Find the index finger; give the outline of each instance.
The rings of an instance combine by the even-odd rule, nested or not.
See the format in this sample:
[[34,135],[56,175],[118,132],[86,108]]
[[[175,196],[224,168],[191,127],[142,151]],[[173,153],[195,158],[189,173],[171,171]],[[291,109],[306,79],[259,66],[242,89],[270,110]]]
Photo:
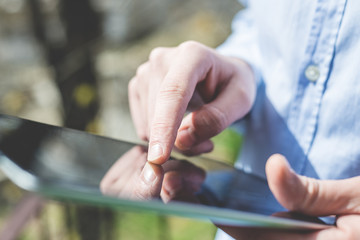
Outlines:
[[180,125],[188,104],[193,94],[198,82],[206,78],[206,75],[210,68],[210,61],[206,61],[206,58],[204,57],[205,51],[199,51],[199,47],[188,44],[183,47],[183,50],[170,68],[163,81],[156,99],[156,103],[154,111],[154,117],[150,126],[150,136],[149,143],[148,160],[157,164],[163,164],[169,157],[175,141],[178,129]]

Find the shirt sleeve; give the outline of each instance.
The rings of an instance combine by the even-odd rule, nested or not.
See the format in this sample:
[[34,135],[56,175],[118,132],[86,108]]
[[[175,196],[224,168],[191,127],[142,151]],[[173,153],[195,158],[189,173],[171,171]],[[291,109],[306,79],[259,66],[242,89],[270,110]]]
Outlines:
[[259,83],[261,78],[260,71],[261,67],[260,48],[259,50],[257,31],[254,20],[252,14],[251,7],[247,6],[247,7],[236,14],[233,20],[232,25],[232,33],[223,44],[218,47],[217,51],[222,54],[228,56],[240,58],[247,62],[252,68],[254,72],[257,83]]

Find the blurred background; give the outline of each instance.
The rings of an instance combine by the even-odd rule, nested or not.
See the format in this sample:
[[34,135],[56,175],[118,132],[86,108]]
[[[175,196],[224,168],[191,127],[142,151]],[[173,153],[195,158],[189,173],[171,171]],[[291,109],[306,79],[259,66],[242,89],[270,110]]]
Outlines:
[[[74,128],[124,140],[137,141],[128,106],[127,85],[139,65],[145,61],[153,48],[159,46],[175,46],[186,40],[195,40],[212,47],[216,47],[223,42],[230,33],[230,23],[235,13],[242,8],[236,0],[78,0],[0,0],[0,112],[46,123]],[[216,229],[211,223],[201,222],[180,218],[159,216],[151,213],[135,213],[87,206],[71,203],[63,203],[50,200],[37,199],[29,214],[29,220],[17,235],[16,239],[213,239]],[[0,172],[0,233],[24,201],[29,198],[27,194],[15,186]]]

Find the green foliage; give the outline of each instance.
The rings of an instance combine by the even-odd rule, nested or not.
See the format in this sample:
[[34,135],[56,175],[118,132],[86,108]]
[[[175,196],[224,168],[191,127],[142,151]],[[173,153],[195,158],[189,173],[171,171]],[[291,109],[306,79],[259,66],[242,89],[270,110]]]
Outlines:
[[222,132],[218,135],[212,138],[212,140],[214,143],[214,149],[211,153],[205,154],[203,155],[205,156],[212,159],[224,162],[233,166],[241,150],[241,148],[243,140],[243,136],[233,129],[231,128],[227,128]]

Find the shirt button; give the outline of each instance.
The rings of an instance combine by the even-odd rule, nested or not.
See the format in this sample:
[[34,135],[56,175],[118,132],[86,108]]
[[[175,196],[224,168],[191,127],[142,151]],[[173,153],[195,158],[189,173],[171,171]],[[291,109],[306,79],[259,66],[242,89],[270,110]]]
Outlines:
[[305,76],[309,81],[313,82],[317,81],[320,76],[320,71],[318,66],[314,65],[310,65],[306,68],[305,72]]

